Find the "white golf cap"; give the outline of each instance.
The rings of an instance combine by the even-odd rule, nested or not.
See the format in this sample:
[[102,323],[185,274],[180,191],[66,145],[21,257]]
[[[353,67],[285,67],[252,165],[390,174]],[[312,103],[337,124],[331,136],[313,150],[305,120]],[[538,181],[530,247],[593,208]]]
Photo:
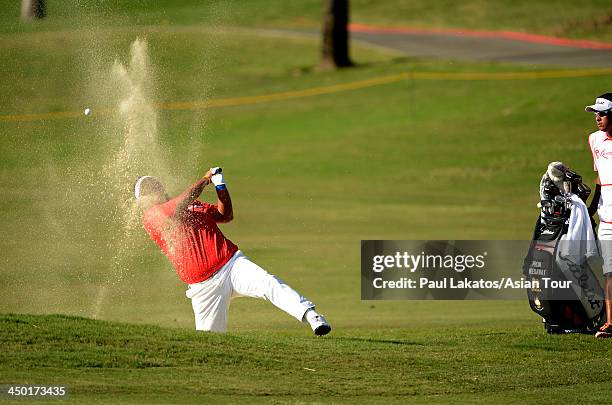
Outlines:
[[141,195],[141,190],[143,182],[147,179],[153,179],[153,177],[151,176],[141,176],[136,182],[134,186],[134,194],[136,199],[139,199]]
[[591,105],[585,107],[585,111],[590,112],[603,112],[607,111],[612,110],[612,93],[607,93],[596,98],[595,104]]

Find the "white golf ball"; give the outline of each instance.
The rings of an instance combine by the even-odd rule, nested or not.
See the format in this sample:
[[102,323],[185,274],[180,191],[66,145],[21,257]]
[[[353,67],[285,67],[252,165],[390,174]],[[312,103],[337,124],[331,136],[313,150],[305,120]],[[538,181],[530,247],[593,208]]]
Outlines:
[[92,112],[90,108],[85,108],[84,113],[86,116],[90,116]]

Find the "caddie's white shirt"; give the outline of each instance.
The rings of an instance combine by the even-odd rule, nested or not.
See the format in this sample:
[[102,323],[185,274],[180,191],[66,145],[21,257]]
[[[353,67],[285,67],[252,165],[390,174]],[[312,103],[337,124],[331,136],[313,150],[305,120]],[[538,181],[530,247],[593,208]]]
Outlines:
[[612,223],[612,137],[608,137],[606,133],[602,131],[597,131],[589,135],[589,143],[593,157],[594,165],[594,170],[598,172],[601,185],[601,196],[598,205],[598,213],[600,221],[607,223]]

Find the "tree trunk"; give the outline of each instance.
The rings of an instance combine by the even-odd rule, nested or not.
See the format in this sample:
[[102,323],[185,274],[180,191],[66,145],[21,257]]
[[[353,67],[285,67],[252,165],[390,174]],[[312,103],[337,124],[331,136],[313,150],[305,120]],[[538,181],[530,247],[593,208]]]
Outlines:
[[325,11],[323,28],[322,53],[321,67],[326,68],[332,67],[339,68],[352,66],[353,64],[349,56],[349,35],[348,31],[349,11],[349,0],[324,0]]
[[46,16],[46,9],[45,0],[22,0],[21,7],[21,19],[25,21],[29,21],[34,18],[41,19]]

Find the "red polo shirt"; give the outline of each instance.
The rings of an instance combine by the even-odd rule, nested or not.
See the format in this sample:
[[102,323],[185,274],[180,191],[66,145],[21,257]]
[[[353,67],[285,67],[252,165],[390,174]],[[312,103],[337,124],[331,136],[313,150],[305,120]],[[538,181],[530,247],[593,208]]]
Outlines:
[[150,236],[160,247],[174,266],[180,279],[188,284],[198,283],[212,277],[234,254],[239,248],[223,235],[217,225],[215,218],[220,215],[216,206],[196,200],[192,203],[182,215],[177,215],[176,210],[180,196],[165,203],[153,206],[144,213],[143,220],[144,227]]

